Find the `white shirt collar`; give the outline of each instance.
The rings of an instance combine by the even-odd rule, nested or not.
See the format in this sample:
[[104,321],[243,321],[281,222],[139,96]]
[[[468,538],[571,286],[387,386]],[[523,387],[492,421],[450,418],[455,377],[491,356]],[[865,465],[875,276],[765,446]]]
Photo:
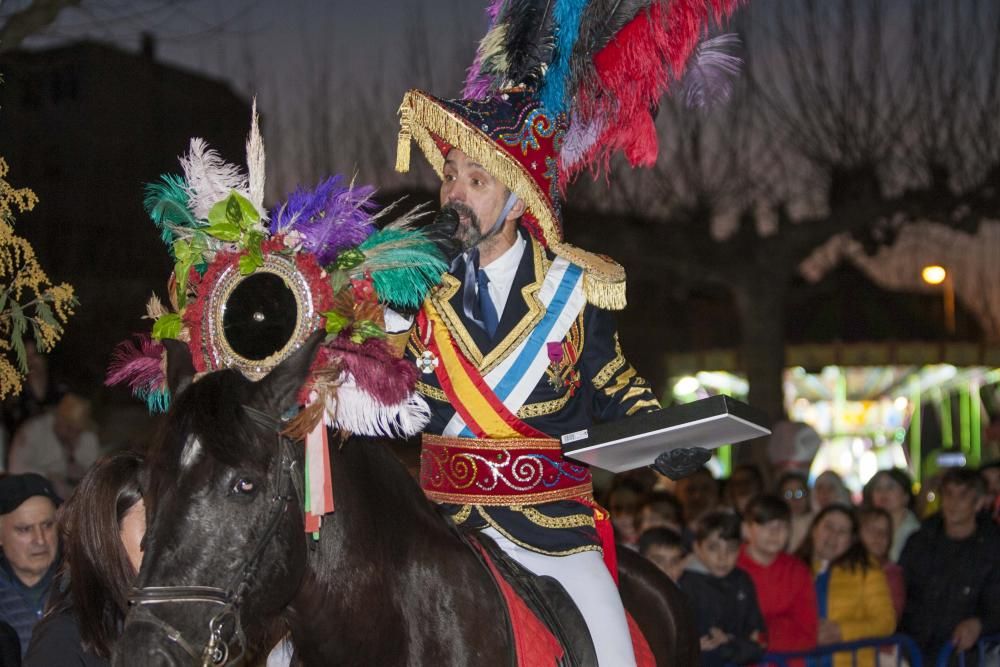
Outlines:
[[511,287],[527,243],[519,232],[515,241],[512,246],[499,257],[483,268],[489,279],[489,292],[497,311],[498,316],[502,316]]

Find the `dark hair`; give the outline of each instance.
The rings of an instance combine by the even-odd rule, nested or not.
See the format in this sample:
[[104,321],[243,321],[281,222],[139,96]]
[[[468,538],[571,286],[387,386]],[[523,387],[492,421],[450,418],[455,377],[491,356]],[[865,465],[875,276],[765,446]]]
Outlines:
[[657,514],[671,518],[683,527],[684,521],[683,507],[676,495],[667,491],[652,491],[647,494],[640,504],[640,509],[647,506],[652,508]]
[[60,512],[60,528],[63,540],[64,560],[58,574],[59,582],[53,586],[53,592],[48,604],[47,615],[71,612],[79,622],[82,647],[98,656],[108,658],[128,609],[128,594],[136,574],[121,541],[120,524],[127,512],[143,498],[138,481],[144,459],[132,451],[120,451],[105,457],[93,465]]
[[699,521],[694,534],[694,540],[699,543],[714,535],[725,541],[740,541],[742,520],[737,514],[727,511],[713,511],[703,516]]
[[686,553],[686,550],[682,536],[674,530],[664,527],[658,527],[652,528],[642,533],[638,543],[638,549],[640,554],[645,556],[651,548],[657,546],[671,548],[676,548]]
[[805,537],[795,554],[811,568],[814,554],[813,532],[816,527],[824,518],[833,513],[840,513],[847,517],[851,526],[851,544],[845,552],[832,561],[831,567],[842,566],[853,572],[859,567],[864,573],[870,565],[869,557],[860,540],[858,519],[852,507],[838,503],[834,503],[820,510],[814,518]]
[[947,485],[963,486],[974,491],[979,495],[985,494],[986,489],[985,480],[977,471],[967,468],[949,468],[944,474],[941,479],[940,486],[942,489]]
[[893,524],[891,515],[885,509],[868,505],[864,505],[856,510],[859,526],[873,518],[881,518],[886,520],[889,524],[890,532],[892,531]]
[[880,477],[886,477],[897,484],[904,492],[908,497],[907,505],[909,509],[913,509],[915,502],[915,497],[913,491],[913,480],[907,471],[901,468],[892,468],[890,469],[880,470],[873,475],[863,489],[863,504],[868,505],[872,505],[872,494],[874,487]]
[[751,500],[748,505],[744,514],[744,519],[753,523],[764,524],[774,520],[791,521],[791,511],[787,503],[781,498],[772,494],[762,494]]
[[809,491],[808,477],[803,473],[795,471],[787,471],[781,475],[778,479],[775,487],[775,491],[780,494],[784,485],[791,481],[799,482],[805,489],[807,494]]

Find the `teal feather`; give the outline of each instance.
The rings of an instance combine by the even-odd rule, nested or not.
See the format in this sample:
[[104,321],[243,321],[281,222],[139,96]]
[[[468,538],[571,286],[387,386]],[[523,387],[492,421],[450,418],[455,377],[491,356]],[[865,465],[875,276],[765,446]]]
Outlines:
[[358,277],[366,273],[370,274],[380,300],[391,305],[407,309],[417,309],[431,288],[440,282],[441,276],[447,271],[448,265],[439,249],[422,231],[400,226],[388,226],[372,234],[357,248],[365,254],[365,261],[353,270],[353,274]]
[[177,175],[163,174],[160,181],[146,184],[145,189],[144,207],[154,223],[158,227],[163,241],[171,248],[176,237],[175,228],[195,228],[203,225],[189,209],[189,196],[184,179]]
[[569,106],[567,91],[571,70],[571,59],[579,34],[582,16],[587,5],[587,0],[556,0],[553,15],[555,26],[555,46],[553,59],[548,68],[539,94],[543,107],[554,115],[566,112]]
[[151,414],[164,413],[168,411],[170,404],[170,393],[168,389],[164,388],[151,391],[143,389],[138,389],[133,391],[134,396],[139,399],[145,401],[148,410]]

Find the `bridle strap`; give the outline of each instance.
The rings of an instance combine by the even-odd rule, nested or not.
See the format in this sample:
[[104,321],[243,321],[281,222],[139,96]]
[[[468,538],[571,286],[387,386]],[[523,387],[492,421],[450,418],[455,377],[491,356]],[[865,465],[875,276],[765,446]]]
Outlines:
[[[206,667],[225,664],[229,656],[228,642],[222,641],[222,626],[226,618],[232,616],[234,625],[233,636],[237,639],[241,658],[247,647],[238,610],[260,564],[262,556],[278,529],[282,517],[289,502],[297,498],[301,503],[302,491],[295,474],[296,462],[290,439],[281,432],[281,422],[267,414],[244,404],[244,409],[253,421],[276,434],[279,446],[278,492],[271,500],[272,504],[264,529],[250,555],[244,562],[225,589],[208,586],[149,586],[132,590],[128,600],[135,606],[138,621],[158,626],[164,631],[167,638]],[[209,620],[209,640],[200,654],[183,636],[180,631],[148,610],[144,606],[169,603],[212,603],[223,607]]]

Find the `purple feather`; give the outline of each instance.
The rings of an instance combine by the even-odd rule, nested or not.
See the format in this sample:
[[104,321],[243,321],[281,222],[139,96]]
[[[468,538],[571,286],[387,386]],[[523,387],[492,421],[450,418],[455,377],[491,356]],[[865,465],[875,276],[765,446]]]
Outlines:
[[683,86],[685,103],[688,107],[707,109],[727,101],[732,94],[733,84],[742,67],[742,59],[727,52],[729,48],[738,48],[740,44],[739,36],[731,33],[704,40],[698,45],[690,66],[684,78]]
[[338,175],[325,179],[312,191],[300,188],[290,195],[287,200],[271,217],[270,230],[272,234],[296,232],[301,236],[303,246],[306,250],[315,254],[320,264],[325,266],[334,260],[339,252],[358,245],[376,230],[371,218],[378,207],[371,198],[375,191],[372,186],[361,186],[343,185],[343,178]]
[[[481,73],[482,61],[481,47],[477,51],[473,62],[468,70],[462,97],[466,99],[482,100],[488,97],[492,81],[491,77]],[[492,0],[486,11],[489,27],[488,32],[494,25],[498,16],[504,0]]]

